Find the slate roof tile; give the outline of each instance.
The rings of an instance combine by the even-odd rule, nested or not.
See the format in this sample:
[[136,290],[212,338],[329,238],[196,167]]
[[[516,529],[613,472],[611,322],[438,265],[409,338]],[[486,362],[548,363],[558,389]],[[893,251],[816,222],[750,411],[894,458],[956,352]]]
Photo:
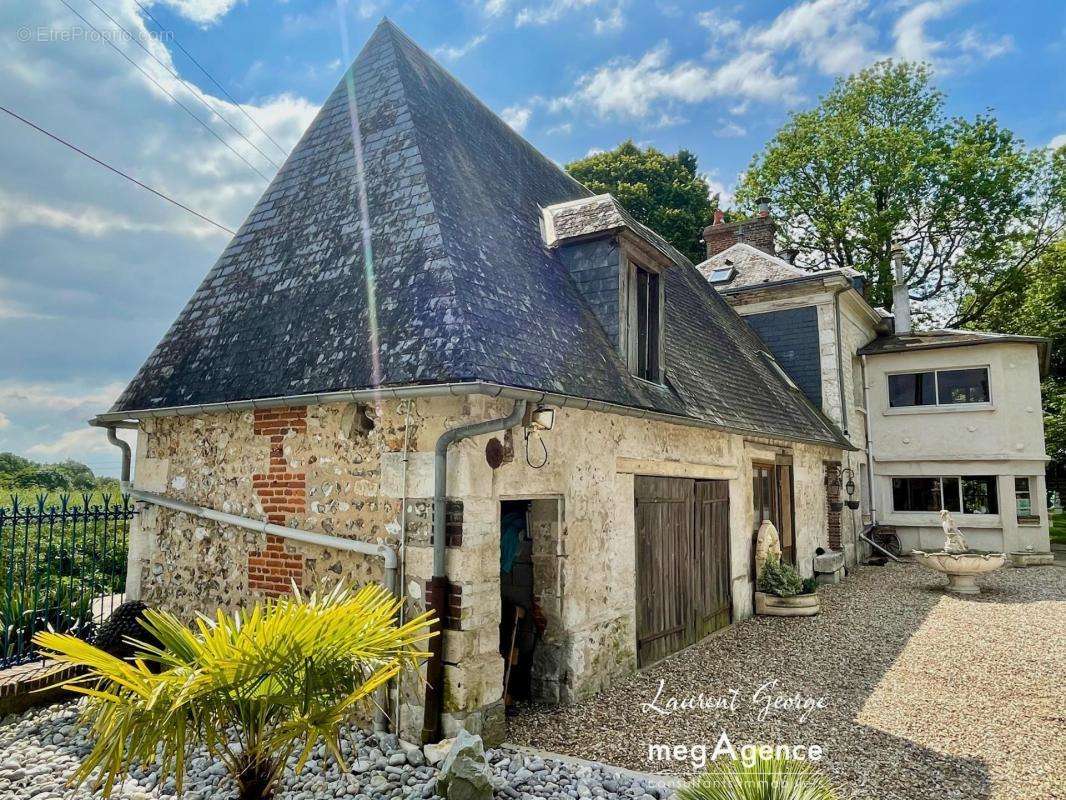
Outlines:
[[[762,435],[841,443],[839,432],[797,392],[784,383],[759,354],[760,341],[680,253],[622,211],[620,215],[676,261],[665,275],[665,388],[647,384],[632,377],[567,270],[541,235],[541,208],[593,195],[519,136],[388,21],[379,26],[350,69],[366,180],[360,184],[346,78],[336,87],[255,208],[114,407],[124,412],[373,387],[480,381],[553,392],[685,416]],[[365,188],[372,260],[365,264],[360,190]],[[368,286],[376,293],[375,315],[369,313]]]

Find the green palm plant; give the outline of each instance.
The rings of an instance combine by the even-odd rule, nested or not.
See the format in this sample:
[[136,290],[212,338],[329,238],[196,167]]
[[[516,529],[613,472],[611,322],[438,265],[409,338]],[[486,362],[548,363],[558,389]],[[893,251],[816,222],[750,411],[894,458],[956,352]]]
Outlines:
[[136,641],[141,651],[133,661],[120,660],[73,636],[51,633],[38,633],[35,640],[51,659],[85,668],[84,674],[67,682],[68,688],[87,697],[83,720],[92,730],[95,745],[72,779],[83,784],[97,769],[103,795],[109,798],[119,778],[138,764],[159,766],[161,781],[172,775],[179,794],[182,790],[186,759],[193,745],[201,743],[213,757],[224,763],[237,784],[240,800],[262,800],[275,795],[288,758],[298,752],[296,771],[301,771],[316,744],[322,740],[343,769],[345,764],[340,747],[340,726],[369,705],[372,693],[405,669],[414,669],[428,655],[418,647],[431,637],[428,612],[399,626],[395,618],[401,602],[379,585],[368,585],[355,592],[340,586],[328,593],[304,598],[296,593],[228,615],[219,611],[214,618],[201,617],[189,628],[171,614],[147,609],[142,624],[161,644],[157,647]]
[[709,770],[680,789],[676,796],[680,800],[841,800],[826,777],[816,770],[809,762],[777,756],[766,758],[758,755],[750,760],[733,760],[717,763]]

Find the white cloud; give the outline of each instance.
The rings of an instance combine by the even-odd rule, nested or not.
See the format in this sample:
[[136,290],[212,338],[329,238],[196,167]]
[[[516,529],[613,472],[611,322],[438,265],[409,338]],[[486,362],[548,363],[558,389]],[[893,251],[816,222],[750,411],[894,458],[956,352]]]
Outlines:
[[44,383],[18,383],[9,382],[0,384],[0,406],[10,411],[20,408],[25,409],[60,411],[84,410],[89,413],[100,412],[110,407],[125,388],[125,382],[112,382],[99,387],[75,389],[58,384]]
[[485,42],[488,37],[484,34],[479,34],[474,36],[461,45],[455,46],[442,46],[433,51],[436,55],[446,60],[453,61],[460,59]]
[[[733,205],[735,198],[733,188],[736,184],[728,185],[722,182],[718,177],[717,171],[711,171],[702,175],[709,185],[709,195],[711,198],[718,197],[718,206],[723,209],[729,208]],[[737,182],[741,179],[738,177]]]
[[704,28],[708,31],[709,43],[707,54],[708,58],[719,58],[724,51],[733,47],[742,31],[742,25],[737,19],[726,16],[717,11],[705,11],[697,14],[697,24]]
[[769,50],[796,48],[802,61],[829,75],[848,73],[862,67],[876,58],[869,48],[875,36],[875,30],[864,21],[868,13],[867,0],[810,0],[788,8],[776,17],[770,25],[750,35],[750,43]]
[[194,236],[218,238],[227,235],[217,228],[190,216],[186,218],[163,223],[145,223],[124,214],[117,214],[104,207],[82,206],[66,209],[36,202],[26,197],[16,197],[0,190],[0,235],[14,227],[35,227],[67,230],[92,238],[99,238],[111,233],[158,232],[168,232]]
[[[0,338],[17,363],[2,378],[18,376],[19,384],[0,379],[0,409],[11,424],[3,431],[4,448],[21,453],[36,445],[55,453],[80,441],[59,438],[81,427],[90,415],[107,409],[122,389],[117,380],[131,376],[219,255],[225,236],[207,232],[201,221],[6,116],[0,122],[3,156],[0,162]],[[0,72],[4,77],[4,104],[35,123],[226,226],[236,228],[267,184],[103,42],[24,41],[0,36]],[[206,90],[202,93],[174,78],[137,46],[124,46],[128,56],[219,133],[224,140],[270,176],[276,168],[200,103],[208,104],[279,164],[317,111],[317,104],[293,95],[247,98],[243,108],[281,146],[283,153],[236,106]],[[0,29],[67,32],[79,21],[58,3],[0,3]],[[155,35],[132,0],[108,0],[99,4],[168,68],[182,75],[186,60],[174,61],[167,37]],[[234,7],[234,2],[186,2],[169,4],[196,24],[209,24]],[[94,8],[74,5],[106,33],[110,24]],[[215,75],[237,92],[232,72]],[[72,344],[91,346],[92,358]],[[197,57],[204,54],[183,39]]]
[[0,410],[0,430],[10,427],[10,419]]
[[714,130],[714,134],[721,138],[739,138],[747,135],[747,130],[742,126],[733,121],[725,120],[719,122],[718,127]]
[[1066,146],[1066,133],[1062,133],[1052,138],[1048,144],[1049,148],[1056,150],[1061,147]]
[[547,129],[546,134],[551,135],[569,135],[572,131],[572,123],[566,122]]
[[204,25],[209,25],[216,22],[242,0],[163,0],[164,4],[171,7],[180,15],[194,22]]
[[516,132],[521,133],[525,130],[532,117],[533,112],[531,107],[527,106],[514,105],[506,108],[501,112],[501,116]]
[[[102,429],[87,426],[65,432],[54,439],[31,446],[24,451],[29,457],[51,460],[60,460],[70,458],[81,461],[86,455],[95,454],[117,455],[117,449],[107,441],[106,434]],[[118,430],[118,436],[134,445],[136,439],[136,431]]]
[[929,0],[915,5],[908,10],[898,19],[893,27],[893,33],[895,41],[895,55],[899,58],[907,60],[932,62],[945,46],[944,42],[930,39],[925,28],[929,23],[945,15],[958,5],[959,0]]
[[620,4],[611,9],[605,17],[597,17],[594,21],[594,31],[598,34],[602,34],[619,31],[625,26],[625,19]]
[[964,0],[926,0],[915,5],[902,14],[893,26],[894,48],[893,56],[900,59],[925,62],[934,66],[941,75],[962,70],[1003,55],[1013,50],[1014,42],[1008,34],[996,38],[988,38],[972,27],[957,33],[950,32],[942,38],[938,38],[928,29],[932,24],[946,17],[966,1]]
[[489,16],[498,16],[506,10],[510,0],[485,0],[482,4],[482,9],[485,14]]
[[653,115],[661,120],[673,117],[669,110],[672,105],[699,103],[718,97],[740,98],[770,102],[791,102],[798,99],[798,79],[794,76],[778,74],[770,53],[755,51],[744,52],[714,68],[691,61],[671,63],[669,46],[664,42],[641,56],[639,60],[615,59],[578,79],[575,90],[571,94],[555,99],[550,105],[551,110],[574,109],[589,109],[601,118],[619,118],[642,119]]
[[595,6],[599,4],[602,0],[551,0],[551,2],[535,7],[526,7],[520,10],[515,19],[516,26],[535,25],[546,25],[557,21],[571,11]]

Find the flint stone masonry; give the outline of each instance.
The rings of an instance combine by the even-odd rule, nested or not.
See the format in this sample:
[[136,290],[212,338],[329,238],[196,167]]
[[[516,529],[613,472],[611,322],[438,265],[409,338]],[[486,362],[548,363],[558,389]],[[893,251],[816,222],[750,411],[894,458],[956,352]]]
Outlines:
[[[714,476],[730,480],[730,558],[734,620],[751,615],[752,462],[789,452],[794,463],[797,564],[809,576],[815,548],[827,547],[824,461],[840,459],[838,450],[594,412],[558,409],[554,430],[542,434],[550,459],[541,470],[529,468],[521,454],[494,471],[485,460],[486,435],[454,444],[449,453],[449,545],[445,561],[451,586],[444,636],[444,734],[464,729],[495,742],[505,730],[502,697],[503,660],[500,656],[499,517],[501,499],[532,498],[534,588],[548,624],[535,656],[534,693],[542,701],[572,703],[606,687],[636,668],[634,474]],[[248,413],[152,418],[141,423],[135,484],[197,504],[257,519],[266,519],[268,501],[256,479],[275,469],[304,476],[305,508],[285,513],[285,523],[308,531],[399,545],[403,517],[407,526],[405,569],[408,614],[419,614],[426,606],[425,587],[432,574],[432,448],[442,432],[457,425],[501,416],[511,409],[511,402],[472,397],[412,400],[409,431],[404,429],[408,411],[392,400],[372,408],[372,430],[355,430],[351,404],[309,406],[281,420]],[[265,536],[147,505],[134,530],[134,565],[144,600],[184,615],[241,605],[280,589],[276,580],[267,585],[248,574],[258,558],[278,552]],[[358,583],[383,578],[379,559],[289,540],[279,546],[302,565],[302,589],[325,588],[340,580]],[[422,722],[421,682],[408,678],[401,687],[404,735],[416,737]],[[404,479],[402,450],[406,437],[410,451]]]

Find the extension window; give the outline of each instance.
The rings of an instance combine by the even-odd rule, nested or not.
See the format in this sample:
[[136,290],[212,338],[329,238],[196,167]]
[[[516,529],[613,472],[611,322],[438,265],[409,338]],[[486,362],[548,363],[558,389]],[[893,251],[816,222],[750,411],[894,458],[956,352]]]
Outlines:
[[893,510],[905,512],[938,512],[942,510],[967,514],[998,514],[997,476],[944,476],[939,477],[901,477],[892,479],[893,499]]

